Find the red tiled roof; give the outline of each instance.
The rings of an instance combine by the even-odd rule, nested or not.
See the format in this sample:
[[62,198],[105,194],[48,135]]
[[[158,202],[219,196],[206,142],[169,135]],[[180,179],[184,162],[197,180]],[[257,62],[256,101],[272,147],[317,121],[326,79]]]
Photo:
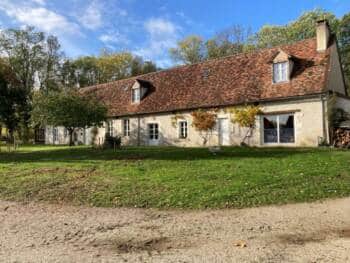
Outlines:
[[[85,88],[81,91],[85,94],[93,93],[108,106],[110,116],[118,116],[159,112],[167,112],[180,110],[238,104],[257,101],[315,94],[325,91],[326,76],[329,60],[329,52],[316,52],[316,39],[313,38],[289,45],[268,49],[264,49],[251,53],[241,54],[208,61],[197,64],[184,66],[108,83]],[[272,68],[271,59],[280,49],[292,56],[294,61],[294,67],[290,83],[272,84]],[[153,86],[139,104],[131,104],[131,88],[137,79],[149,82]]]

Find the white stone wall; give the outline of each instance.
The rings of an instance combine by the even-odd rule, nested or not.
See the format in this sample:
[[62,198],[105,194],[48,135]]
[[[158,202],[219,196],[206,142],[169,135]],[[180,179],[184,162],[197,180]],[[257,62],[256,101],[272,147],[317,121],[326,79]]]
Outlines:
[[[65,134],[65,128],[63,127],[57,127],[47,126],[45,129],[45,144],[58,145],[64,145],[69,144],[69,134],[67,131]],[[86,144],[85,139],[84,132],[86,132],[82,129],[78,129],[76,132],[76,138],[75,143],[78,144]],[[57,129],[58,135],[56,140],[54,140],[54,132],[53,134],[54,129]],[[74,137],[73,135],[73,139],[74,141]]]
[[[173,125],[175,114],[156,114],[151,116],[135,117],[129,118],[130,122],[130,137],[123,137],[122,119],[113,119],[114,135],[121,136],[123,145],[140,145],[145,146],[149,144],[147,127],[149,123],[158,123],[159,127],[159,145],[168,145],[186,147],[197,147],[203,145],[203,141],[198,131],[192,125],[192,119],[191,112],[184,112],[177,115],[177,123],[182,120],[188,121],[188,137],[185,139],[179,139],[179,124]],[[277,112],[293,112],[295,120],[295,143],[282,145],[285,146],[317,146],[320,138],[327,138],[327,121],[324,107],[320,98],[316,98],[306,100],[269,103],[263,104],[263,111],[268,114],[273,114]],[[262,116],[258,116],[256,122],[256,128],[246,142],[253,146],[264,146],[262,129],[263,125],[262,120]],[[230,145],[239,145],[248,130],[242,127],[229,121],[230,141]],[[219,137],[218,130],[214,129],[210,136],[208,144],[212,146],[219,144]],[[106,127],[99,127],[95,142],[96,144],[103,143]],[[223,109],[216,113],[219,118],[227,118],[231,120],[232,116],[228,109]]]
[[[145,146],[149,145],[148,134],[147,128],[149,123],[158,123],[159,127],[159,144],[164,146],[197,147],[203,145],[203,140],[198,131],[192,125],[192,119],[191,112],[185,112],[177,114],[176,124],[174,126],[174,118],[175,114],[156,114],[151,116],[133,117],[129,118],[130,122],[130,137],[123,137],[123,119],[113,119],[113,132],[115,136],[121,136],[123,145],[137,146],[138,145]],[[265,114],[274,114],[278,112],[293,112],[295,120],[295,143],[289,144],[285,144],[282,146],[317,146],[321,138],[327,138],[327,132],[328,126],[325,107],[320,98],[315,98],[296,101],[290,101],[270,103],[266,103],[261,106]],[[256,120],[256,128],[246,142],[253,146],[264,146],[262,127],[263,129],[262,116],[258,116]],[[239,145],[246,133],[247,129],[229,121],[230,145]],[[89,145],[92,145],[92,128],[79,132],[79,142]],[[186,120],[188,124],[188,137],[185,139],[179,139],[179,127],[178,122],[182,120]],[[107,126],[104,125],[98,128],[94,143],[103,145]],[[52,144],[68,144],[68,138],[62,138],[63,128],[59,128],[60,140],[57,142],[52,142],[52,129],[47,134],[47,143]],[[211,134],[207,146],[214,146],[219,144],[219,135],[218,130],[216,127]],[[231,112],[227,109],[222,109],[217,112],[217,117],[232,119]],[[349,100],[341,98],[337,102],[350,110],[350,105]]]

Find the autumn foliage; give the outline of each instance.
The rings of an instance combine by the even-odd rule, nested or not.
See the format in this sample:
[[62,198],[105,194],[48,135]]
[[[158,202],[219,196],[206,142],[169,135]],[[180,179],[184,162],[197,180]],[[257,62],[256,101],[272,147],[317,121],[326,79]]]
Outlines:
[[249,134],[254,130],[255,126],[256,116],[261,113],[262,113],[260,106],[256,106],[251,105],[240,108],[236,108],[232,109],[233,117],[231,122],[238,123],[241,127],[245,127],[249,128],[245,136],[242,141],[242,144],[245,144],[245,141]]
[[234,115],[233,120],[233,122],[237,123],[242,127],[244,127],[253,128],[255,125],[256,116],[262,112],[260,106],[254,106],[250,105],[242,108],[236,108],[232,110]]
[[203,145],[206,145],[208,141],[210,134],[211,130],[215,127],[216,123],[216,114],[208,111],[198,110],[192,113],[193,121],[192,125],[199,131],[201,136],[203,140]]

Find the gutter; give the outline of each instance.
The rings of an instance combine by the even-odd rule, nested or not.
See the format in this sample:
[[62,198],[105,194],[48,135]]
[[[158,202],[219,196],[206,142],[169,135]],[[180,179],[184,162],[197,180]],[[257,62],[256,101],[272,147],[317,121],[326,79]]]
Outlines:
[[109,116],[109,118],[117,118],[134,117],[138,117],[150,115],[155,114],[176,113],[180,112],[196,110],[201,109],[209,109],[221,107],[240,106],[250,104],[254,104],[267,103],[284,101],[295,100],[300,100],[316,98],[322,98],[322,95],[328,94],[330,92],[327,91],[323,92],[306,95],[295,96],[289,97],[283,97],[272,99],[263,99],[254,101],[250,101],[237,103],[233,103],[221,104],[206,106],[201,106],[186,108],[181,108],[172,110],[154,111],[139,113],[116,115]]

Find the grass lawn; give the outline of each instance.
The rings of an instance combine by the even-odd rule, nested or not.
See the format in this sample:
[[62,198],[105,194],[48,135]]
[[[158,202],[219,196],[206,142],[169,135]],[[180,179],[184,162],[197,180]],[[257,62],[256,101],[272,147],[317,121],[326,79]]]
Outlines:
[[196,148],[187,149],[170,147],[162,148],[126,148],[117,152],[97,150],[85,147],[27,146],[14,153],[0,152],[0,198],[4,200],[63,202],[107,207],[118,206],[172,208],[204,208],[243,207],[309,201],[350,195],[350,151],[329,149],[297,149],[275,148],[266,149],[248,148],[225,148],[215,156],[206,149]]

